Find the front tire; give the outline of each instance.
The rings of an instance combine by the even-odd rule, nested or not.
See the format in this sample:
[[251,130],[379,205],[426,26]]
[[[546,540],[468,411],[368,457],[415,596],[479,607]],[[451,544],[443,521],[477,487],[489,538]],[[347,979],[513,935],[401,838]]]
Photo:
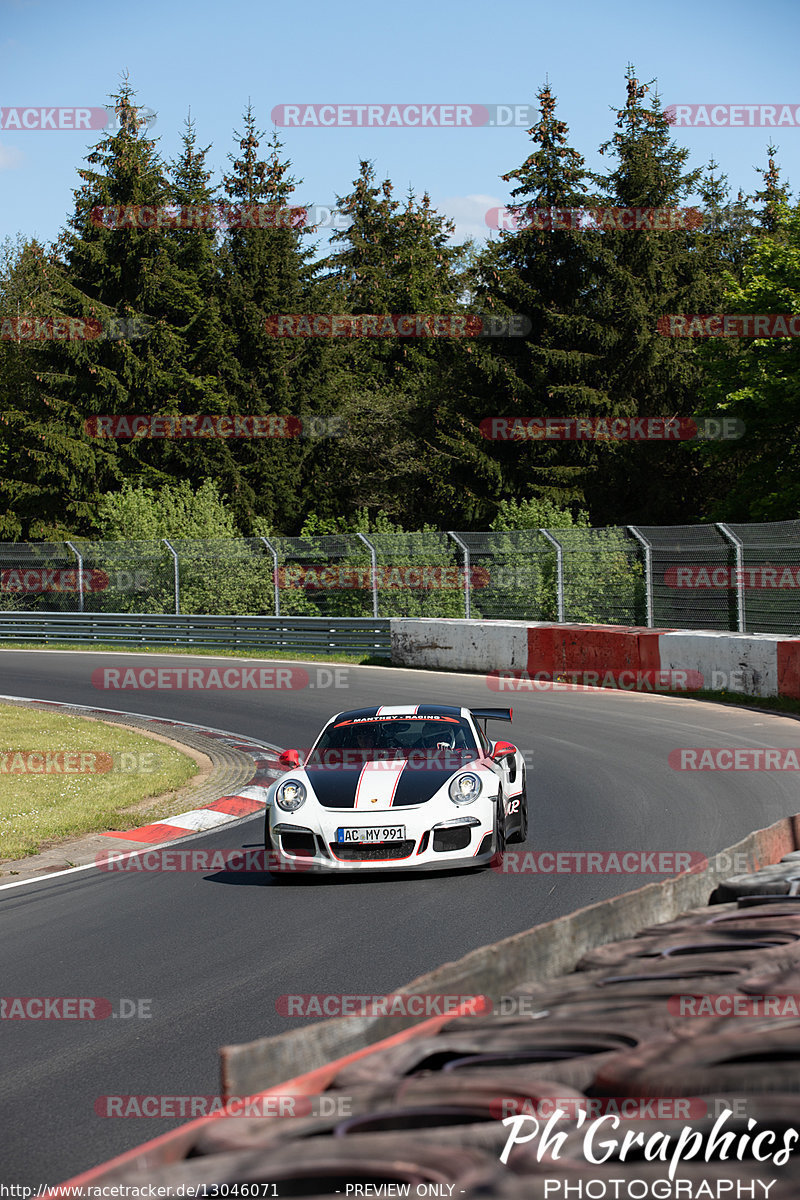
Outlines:
[[500,855],[505,851],[506,845],[505,818],[505,810],[502,792],[499,792],[496,805],[494,835],[495,841],[495,847],[494,851],[495,855]]
[[520,796],[520,821],[519,828],[511,835],[507,839],[508,843],[520,844],[526,842],[528,835],[528,813],[527,790],[526,782],[524,782],[522,792]]

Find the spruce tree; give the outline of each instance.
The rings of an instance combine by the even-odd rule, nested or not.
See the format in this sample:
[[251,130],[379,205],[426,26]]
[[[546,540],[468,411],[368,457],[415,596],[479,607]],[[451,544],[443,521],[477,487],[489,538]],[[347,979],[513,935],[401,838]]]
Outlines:
[[[434,447],[437,425],[443,418],[442,394],[451,373],[459,342],[448,337],[414,336],[331,338],[326,371],[327,406],[340,414],[343,433],[330,447],[318,447],[314,460],[323,500],[316,505],[324,517],[358,508],[387,512],[398,523],[412,526],[446,509],[439,493],[440,474]],[[330,312],[358,315],[429,317],[460,314],[463,287],[463,250],[450,244],[454,225],[434,209],[427,193],[420,198],[410,188],[403,201],[396,199],[390,179],[377,183],[373,163],[362,161],[351,192],[336,202],[351,219],[350,227],[332,234],[333,251],[324,262],[324,295]]]
[[[0,270],[0,511],[0,540],[61,539],[71,531],[92,529],[99,494],[119,478],[115,446],[90,440],[84,430],[84,415],[80,399],[74,395],[62,366],[70,346],[29,336],[37,321],[45,337],[68,312],[71,293],[65,281],[63,266],[55,249],[42,247],[39,243],[18,241],[4,245]],[[79,355],[82,348],[80,341],[75,346]]]
[[[706,515],[716,520],[780,520],[796,518],[800,504],[800,453],[800,340],[789,337],[710,339],[701,352],[707,378],[704,396],[707,410],[722,413],[743,423],[742,439],[708,444],[702,448],[701,463],[714,483]],[[761,173],[766,185],[753,198],[762,202],[742,272],[727,271],[722,311],[749,314],[800,314],[800,203],[791,203],[788,186],[782,184],[773,146],[768,149],[768,166]]]
[[[135,103],[133,89],[126,81],[113,98],[120,128],[101,139],[87,157],[88,166],[78,172],[83,184],[76,190],[74,211],[60,244],[67,313],[100,322],[102,337],[83,343],[53,344],[53,367],[46,380],[58,396],[80,408],[86,418],[107,414],[123,416],[195,412],[205,389],[192,372],[191,329],[185,306],[193,284],[180,264],[177,239],[154,223],[145,228],[138,214],[144,205],[161,212],[172,200],[167,173],[154,141],[144,135],[145,121]],[[114,447],[123,477],[155,486],[192,469],[190,453],[175,440],[137,438],[133,441],[121,440]]]
[[[702,359],[695,339],[667,337],[660,332],[659,319],[668,314],[717,312],[723,291],[717,246],[699,230],[674,228],[665,230],[605,230],[600,234],[598,286],[592,301],[593,318],[606,330],[602,350],[591,365],[589,379],[605,401],[606,412],[615,417],[690,417],[698,411],[703,374]],[[642,521],[657,524],[686,520],[688,506],[703,509],[704,485],[697,457],[684,443],[641,442],[609,442],[595,446],[593,479],[585,492],[591,518],[596,526]],[[617,114],[615,134],[600,149],[616,160],[605,176],[594,176],[608,206],[650,210],[683,207],[699,186],[703,169],[686,169],[689,152],[671,139],[671,123],[656,92],[646,101],[651,86],[641,83],[630,66],[626,78],[627,101]]]
[[480,421],[493,416],[538,417],[605,414],[608,403],[589,379],[590,365],[601,349],[606,333],[593,316],[593,296],[597,286],[595,259],[598,234],[581,230],[579,211],[593,201],[583,157],[569,144],[568,125],[557,117],[557,100],[548,83],[537,94],[541,118],[528,132],[534,148],[522,164],[501,177],[512,185],[510,210],[514,227],[502,230],[477,257],[472,280],[473,302],[478,309],[521,317],[530,329],[523,337],[506,337],[466,346],[466,373],[459,379],[460,397],[453,420],[450,447],[456,460],[460,457],[477,486],[472,497],[472,520],[489,521],[498,503],[537,495],[559,505],[583,499],[583,447],[529,440],[488,442],[480,435]]
[[[233,342],[221,376],[233,412],[250,415],[279,414],[306,418],[316,410],[309,383],[321,352],[313,340],[268,336],[267,318],[312,311],[315,269],[311,263],[312,252],[302,243],[308,228],[285,215],[295,204],[296,183],[277,134],[271,138],[266,159],[258,156],[261,137],[251,105],[244,113],[244,134],[237,134],[240,153],[231,155],[232,169],[223,179],[224,200],[235,209],[259,206],[269,215],[261,228],[245,222],[226,231],[220,254],[219,297],[221,317]],[[238,490],[231,496],[241,528],[249,529],[256,517],[264,517],[274,526],[288,531],[297,526],[301,514],[305,460],[309,452],[309,440],[293,437],[282,439],[262,439],[243,442],[235,452],[242,473]]]

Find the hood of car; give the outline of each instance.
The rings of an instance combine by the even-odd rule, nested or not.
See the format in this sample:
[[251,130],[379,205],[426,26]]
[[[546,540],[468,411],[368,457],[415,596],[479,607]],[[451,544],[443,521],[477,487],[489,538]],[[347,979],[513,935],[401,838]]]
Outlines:
[[423,803],[430,799],[456,774],[465,769],[475,769],[470,763],[458,770],[433,764],[420,764],[402,760],[369,762],[364,764],[328,766],[309,765],[304,770],[320,804],[329,809],[356,809],[366,811],[377,811]]

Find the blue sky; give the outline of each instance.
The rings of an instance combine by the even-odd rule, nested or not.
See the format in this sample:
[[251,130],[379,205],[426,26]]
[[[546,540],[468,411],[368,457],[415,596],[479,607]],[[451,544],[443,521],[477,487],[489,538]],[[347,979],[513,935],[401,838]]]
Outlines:
[[[217,179],[226,168],[244,106],[251,99],[260,128],[270,132],[272,107],[283,103],[531,104],[545,78],[551,83],[573,144],[597,170],[607,164],[596,148],[614,132],[613,112],[624,103],[626,66],[632,61],[641,80],[656,80],[664,103],[800,105],[797,52],[800,41],[800,6],[796,0],[705,0],[673,0],[666,4],[523,0],[499,5],[471,0],[303,0],[238,0],[230,4],[145,0],[105,5],[79,0],[0,0],[0,106],[103,106],[126,72],[141,102],[158,113],[153,131],[166,158],[177,155],[184,118],[191,109],[201,144],[213,144],[208,160]],[[379,178],[390,177],[398,194],[428,191],[436,208],[455,219],[459,236],[486,237],[485,211],[509,201],[501,175],[523,162],[531,146],[524,127],[446,129],[306,128],[282,130],[288,156],[301,183],[297,201],[327,205],[349,190],[362,158],[373,160]],[[55,238],[70,212],[78,170],[97,135],[73,130],[21,131],[0,128],[0,238],[19,233],[45,241]],[[800,193],[800,126],[792,128],[690,128],[676,131],[676,139],[691,150],[690,166],[700,166],[715,156],[734,189],[756,190],[770,139],[776,142],[785,179]]]

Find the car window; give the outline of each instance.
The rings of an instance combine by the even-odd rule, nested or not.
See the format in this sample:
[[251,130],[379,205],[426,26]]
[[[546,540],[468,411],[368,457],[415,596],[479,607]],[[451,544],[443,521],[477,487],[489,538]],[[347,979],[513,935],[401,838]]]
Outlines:
[[331,751],[347,751],[342,761],[355,765],[359,762],[367,761],[425,756],[433,759],[438,755],[455,752],[455,770],[459,761],[470,761],[479,755],[479,750],[468,722],[460,718],[434,716],[422,718],[347,718],[331,724],[323,732],[309,760],[309,765],[317,765],[324,759],[331,760]]

